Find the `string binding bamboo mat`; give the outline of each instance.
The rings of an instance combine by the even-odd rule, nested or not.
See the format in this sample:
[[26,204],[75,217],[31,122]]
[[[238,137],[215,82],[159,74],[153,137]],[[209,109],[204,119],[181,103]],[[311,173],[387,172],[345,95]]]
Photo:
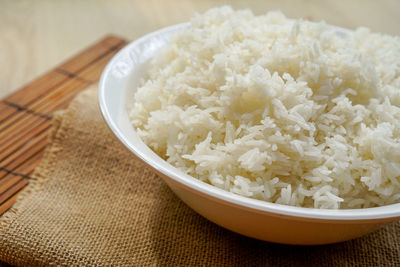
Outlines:
[[126,40],[113,36],[108,36],[91,46],[68,61],[52,70],[0,101],[0,216],[13,205],[18,194],[29,182],[31,174],[42,158],[47,140],[48,131],[51,126],[51,118],[54,111],[66,108],[76,94],[99,80],[102,70],[116,52],[126,45]]

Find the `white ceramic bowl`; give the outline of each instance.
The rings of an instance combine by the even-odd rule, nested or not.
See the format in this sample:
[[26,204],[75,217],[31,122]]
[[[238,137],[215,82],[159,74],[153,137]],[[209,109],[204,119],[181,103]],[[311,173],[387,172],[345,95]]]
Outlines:
[[176,194],[189,206],[203,216],[217,224],[238,233],[251,237],[268,241],[290,244],[322,244],[338,242],[355,238],[361,236],[377,229],[386,223],[400,219],[400,204],[391,205],[375,208],[344,210],[334,210],[303,208],[276,204],[248,198],[231,193],[205,183],[183,173],[166,162],[145,145],[140,139],[131,125],[128,116],[128,110],[134,100],[133,96],[150,58],[163,46],[167,43],[171,34],[186,26],[186,24],[180,24],[151,33],[129,44],[113,57],[103,72],[99,86],[99,103],[105,120],[113,132],[127,148],[156,171]]

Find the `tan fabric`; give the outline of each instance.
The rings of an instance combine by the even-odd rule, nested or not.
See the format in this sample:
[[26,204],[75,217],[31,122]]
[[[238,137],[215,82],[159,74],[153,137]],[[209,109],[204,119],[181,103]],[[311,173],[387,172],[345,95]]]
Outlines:
[[177,198],[158,177],[148,170],[114,138],[102,120],[97,104],[96,91],[92,88],[79,96],[66,111],[56,115],[50,142],[46,156],[34,176],[37,180],[32,182],[12,210],[0,219],[0,259],[13,265],[108,266],[303,266],[400,266],[400,223],[392,224],[377,232],[360,239],[334,245],[307,247],[278,245],[247,238],[218,227],[195,213]]

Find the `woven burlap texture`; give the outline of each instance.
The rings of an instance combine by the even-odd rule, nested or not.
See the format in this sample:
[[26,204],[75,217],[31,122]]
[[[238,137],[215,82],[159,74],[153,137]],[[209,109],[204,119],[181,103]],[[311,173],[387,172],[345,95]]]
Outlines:
[[91,88],[80,94],[65,112],[56,113],[46,155],[34,174],[34,178],[18,200],[15,206],[0,219],[0,260],[19,266],[38,266],[47,265],[70,266],[400,266],[400,223],[395,223],[365,237],[344,243],[322,246],[288,246],[259,241],[236,234],[217,226],[198,215],[178,199],[159,178],[149,170],[115,139],[103,121],[97,103],[96,88]]

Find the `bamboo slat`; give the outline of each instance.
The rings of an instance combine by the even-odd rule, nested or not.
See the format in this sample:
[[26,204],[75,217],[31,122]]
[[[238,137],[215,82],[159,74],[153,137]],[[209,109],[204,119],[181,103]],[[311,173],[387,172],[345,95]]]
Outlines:
[[33,102],[47,93],[48,91],[66,81],[69,77],[63,74],[53,70],[37,79],[4,99],[4,101],[15,104],[22,107],[27,105]]
[[0,101],[0,216],[14,204],[19,191],[27,185],[35,168],[40,162],[47,144],[48,132],[51,126],[51,118],[54,111],[66,108],[76,94],[99,80],[102,70],[115,53],[126,44],[126,40],[113,36],[108,36],[54,69]]
[[4,202],[11,197],[12,197],[16,194],[23,188],[28,184],[28,180],[27,180],[23,178],[14,177],[15,182],[13,181],[15,183],[10,183],[9,189],[4,192],[4,193],[0,195],[0,202]]
[[[15,195],[5,201],[0,207],[0,214],[2,214],[6,211],[14,204],[17,197],[17,194],[13,194]],[[0,261],[0,265],[1,267],[1,263]]]
[[1,123],[9,117],[16,113],[17,111],[17,109],[6,104],[7,103],[1,102],[0,103],[0,123]]

